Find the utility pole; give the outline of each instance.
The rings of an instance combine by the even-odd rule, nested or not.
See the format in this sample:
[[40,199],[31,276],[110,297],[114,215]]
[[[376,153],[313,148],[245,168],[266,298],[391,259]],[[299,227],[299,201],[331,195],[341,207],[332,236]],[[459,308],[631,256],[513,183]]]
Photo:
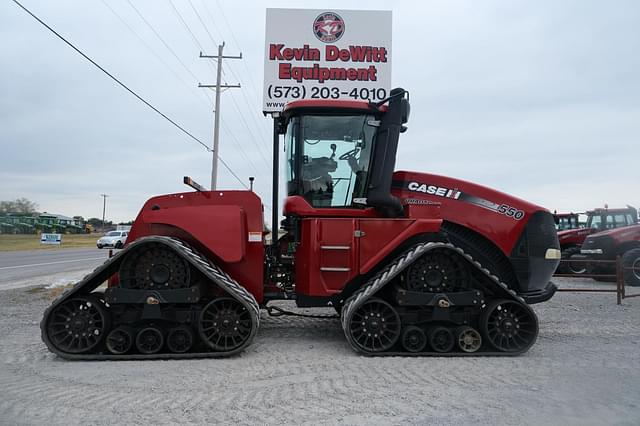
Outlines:
[[103,198],[103,205],[102,224],[102,231],[104,234],[105,226],[105,220],[106,202],[106,198],[110,195],[105,194],[101,194],[101,195]]
[[199,83],[197,87],[206,88],[215,88],[216,95],[215,99],[214,120],[214,134],[211,182],[211,190],[215,190],[217,186],[217,182],[219,134],[220,104],[220,94],[223,89],[236,88],[241,88],[240,84],[233,85],[223,84],[221,82],[222,66],[222,59],[242,59],[242,52],[237,56],[227,56],[223,55],[223,49],[225,45],[225,41],[220,45],[218,45],[218,52],[217,56],[205,55],[200,51],[200,58],[217,59],[217,77],[215,85],[204,85]]

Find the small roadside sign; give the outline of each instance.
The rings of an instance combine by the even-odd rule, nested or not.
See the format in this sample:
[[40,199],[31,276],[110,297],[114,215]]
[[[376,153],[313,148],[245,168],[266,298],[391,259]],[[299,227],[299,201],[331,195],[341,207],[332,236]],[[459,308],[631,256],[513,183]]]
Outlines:
[[62,241],[62,234],[52,234],[42,233],[41,236],[40,240],[41,244],[58,245],[60,245]]

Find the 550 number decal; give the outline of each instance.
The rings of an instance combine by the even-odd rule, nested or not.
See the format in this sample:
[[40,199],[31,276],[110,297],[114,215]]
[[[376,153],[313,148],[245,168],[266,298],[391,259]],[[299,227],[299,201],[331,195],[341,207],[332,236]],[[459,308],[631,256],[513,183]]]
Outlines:
[[497,209],[498,213],[500,213],[513,218],[517,220],[519,220],[523,218],[525,214],[522,210],[519,210],[515,208],[505,204],[501,204]]

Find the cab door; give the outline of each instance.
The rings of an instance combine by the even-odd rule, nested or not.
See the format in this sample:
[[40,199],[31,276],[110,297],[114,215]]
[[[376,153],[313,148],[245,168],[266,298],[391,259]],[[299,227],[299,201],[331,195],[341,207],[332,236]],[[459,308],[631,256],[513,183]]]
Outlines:
[[301,294],[312,296],[329,296],[340,292],[349,281],[359,273],[359,243],[356,233],[359,219],[341,218],[310,218],[302,220],[302,233],[301,244],[296,252],[296,291]]

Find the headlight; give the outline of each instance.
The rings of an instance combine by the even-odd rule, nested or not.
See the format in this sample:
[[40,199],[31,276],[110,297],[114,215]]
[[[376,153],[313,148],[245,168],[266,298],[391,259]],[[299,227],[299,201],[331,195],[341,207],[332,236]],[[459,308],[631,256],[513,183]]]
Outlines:
[[603,254],[603,250],[601,249],[581,249],[581,254]]
[[560,249],[552,248],[548,248],[545,253],[545,259],[561,259],[561,251]]

